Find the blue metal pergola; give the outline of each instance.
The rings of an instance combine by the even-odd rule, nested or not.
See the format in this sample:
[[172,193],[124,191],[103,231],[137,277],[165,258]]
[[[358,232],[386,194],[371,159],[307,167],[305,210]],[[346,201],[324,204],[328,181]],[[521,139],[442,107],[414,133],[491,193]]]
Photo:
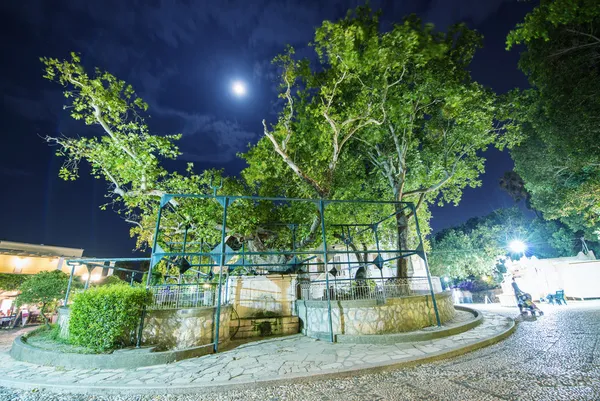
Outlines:
[[[417,254],[424,260],[429,288],[438,326],[441,324],[425,251],[414,204],[406,202],[358,200],[338,200],[217,195],[218,187],[214,187],[213,195],[193,194],[166,194],[161,197],[156,222],[150,258],[74,259],[67,262],[71,269],[71,278],[65,299],[65,305],[68,300],[75,268],[79,265],[86,265],[89,273],[97,267],[140,273],[147,272],[115,266],[106,266],[106,261],[125,262],[138,262],[149,261],[146,286],[150,287],[153,272],[161,261],[165,261],[168,269],[174,265],[179,267],[179,285],[183,273],[190,269],[205,280],[217,280],[217,297],[215,319],[214,351],[218,352],[220,318],[224,277],[237,268],[245,269],[245,274],[260,272],[283,272],[302,267],[327,265],[330,256],[354,254],[349,248],[355,237],[370,235],[368,243],[375,248],[360,249],[361,254],[375,256],[366,264],[373,264],[381,271],[384,264]],[[299,247],[296,242],[299,228],[308,224],[304,222],[283,222],[278,225],[289,230],[291,241],[289,248],[264,251],[251,251],[242,246],[237,251],[228,246],[227,235],[228,214],[239,201],[246,201],[253,205],[269,202],[274,210],[282,205],[309,205],[318,217],[321,234],[322,249],[315,250],[314,239],[309,246]],[[178,234],[180,238],[169,237],[161,223],[166,213],[174,217],[173,206],[183,201],[207,202],[220,208],[220,225],[213,237],[221,239],[217,244],[208,242],[196,237],[187,223],[183,232]],[[396,215],[407,212],[414,214],[417,239],[417,246],[413,249],[386,249],[381,242],[381,227],[387,224],[387,229],[394,227]],[[326,211],[331,207],[339,209],[350,208],[347,214],[352,215],[352,210],[372,210],[371,221],[344,222],[328,221]],[[328,250],[328,228],[342,234],[337,236],[346,246],[346,250]],[[334,342],[330,291],[326,291],[330,340]],[[264,262],[264,256],[274,256],[286,262]],[[325,285],[329,288],[329,275],[325,269]],[[348,256],[348,266],[359,263],[350,261]],[[89,287],[89,274],[85,287]],[[318,259],[318,254],[323,258],[322,263]],[[246,217],[241,213],[241,219]]]

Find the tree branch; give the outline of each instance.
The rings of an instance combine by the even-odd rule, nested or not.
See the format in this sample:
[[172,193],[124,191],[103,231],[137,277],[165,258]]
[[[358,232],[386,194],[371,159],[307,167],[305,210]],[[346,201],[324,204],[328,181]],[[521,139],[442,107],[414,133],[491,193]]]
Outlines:
[[446,176],[441,180],[437,183],[428,187],[422,188],[415,190],[409,191],[404,194],[405,196],[418,195],[429,193],[435,191],[443,186],[447,182],[452,178],[455,173],[457,167],[462,157],[466,155],[468,151],[471,147],[468,147],[463,153],[457,157],[452,169],[451,172],[446,171]]
[[282,157],[284,161],[292,170],[296,175],[308,184],[317,192],[320,197],[326,197],[327,193],[316,181],[304,173],[300,168],[288,155],[281,147],[272,133],[270,133],[265,122],[264,118],[262,122],[263,124],[264,132],[265,136],[269,139],[274,147],[275,151]]

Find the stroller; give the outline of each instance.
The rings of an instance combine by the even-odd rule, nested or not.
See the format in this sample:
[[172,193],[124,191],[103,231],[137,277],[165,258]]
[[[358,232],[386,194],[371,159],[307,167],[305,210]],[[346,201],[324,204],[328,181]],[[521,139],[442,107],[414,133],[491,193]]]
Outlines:
[[518,306],[521,314],[525,315],[529,311],[533,317],[537,313],[538,316],[542,316],[544,314],[535,304],[532,300],[531,294],[521,292],[517,297],[519,301]]

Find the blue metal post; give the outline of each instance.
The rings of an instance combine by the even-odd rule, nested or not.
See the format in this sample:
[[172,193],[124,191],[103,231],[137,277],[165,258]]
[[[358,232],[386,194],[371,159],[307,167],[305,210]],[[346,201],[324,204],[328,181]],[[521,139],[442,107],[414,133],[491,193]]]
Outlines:
[[329,273],[327,267],[327,246],[325,226],[324,208],[324,200],[321,198],[319,201],[319,209],[321,217],[322,238],[323,246],[323,253],[325,270],[326,284],[326,288],[328,311],[328,319],[330,335],[330,342],[334,343],[334,337],[332,323],[331,300],[330,294],[329,281],[328,277]]
[[344,242],[346,246],[346,252],[347,262],[349,273],[349,277],[351,280],[351,286],[353,277],[352,272],[352,267],[351,265],[349,255],[350,257],[349,244],[351,243],[350,239],[351,239],[350,233],[350,229],[351,228],[347,227],[347,236],[346,238],[344,232],[344,228],[342,225],[342,237],[344,238]]
[[88,272],[88,276],[84,286],[84,290],[87,290],[89,287],[90,282],[93,269],[93,266],[91,269],[88,265],[87,267]]
[[427,277],[435,313],[437,324],[440,328],[441,323],[435,295],[432,284],[431,277],[429,269],[428,262],[421,235],[417,216],[416,209],[412,203],[411,207],[415,220],[416,229],[417,233],[420,243],[421,255],[424,261],[426,270]]
[[[374,224],[373,226],[373,230],[375,235],[377,252],[377,257],[380,257],[380,250],[378,234],[378,224]],[[385,303],[386,296],[385,291],[385,286],[382,269],[383,267],[379,269],[380,271],[381,280],[382,286],[382,292]]]
[[152,267],[154,253],[156,252],[158,241],[160,227],[161,215],[162,217],[163,202],[164,194],[160,202],[156,225],[155,230],[155,234],[153,242],[152,251],[152,256],[149,267],[146,286],[148,287],[150,286],[153,266]]
[[70,293],[71,288],[74,274],[75,266],[76,265],[72,265],[71,268],[71,272],[67,288],[64,301],[64,305],[66,308],[68,301],[68,300]]
[[214,353],[218,352],[219,337],[220,321],[222,282],[223,268],[225,263],[225,254],[226,246],[225,241],[226,233],[227,211],[229,201],[229,197],[224,197],[224,200],[222,204],[223,208],[223,213],[221,243],[221,250],[220,265],[219,280],[218,289],[217,304],[215,320],[215,327],[216,333],[215,331]]

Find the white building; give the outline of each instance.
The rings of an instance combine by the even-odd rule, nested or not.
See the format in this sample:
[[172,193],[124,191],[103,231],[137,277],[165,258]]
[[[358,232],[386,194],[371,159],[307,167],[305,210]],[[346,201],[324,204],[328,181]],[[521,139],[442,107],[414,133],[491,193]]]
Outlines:
[[521,290],[532,295],[533,300],[544,298],[549,294],[553,294],[558,290],[564,290],[565,297],[579,299],[600,298],[600,261],[596,259],[591,250],[587,255],[580,252],[577,256],[546,259],[539,259],[534,256],[530,258],[525,257],[517,261],[507,261],[507,271],[502,284],[503,293],[500,297],[501,305],[506,306],[515,306],[516,302],[513,289],[511,285],[513,276]]

